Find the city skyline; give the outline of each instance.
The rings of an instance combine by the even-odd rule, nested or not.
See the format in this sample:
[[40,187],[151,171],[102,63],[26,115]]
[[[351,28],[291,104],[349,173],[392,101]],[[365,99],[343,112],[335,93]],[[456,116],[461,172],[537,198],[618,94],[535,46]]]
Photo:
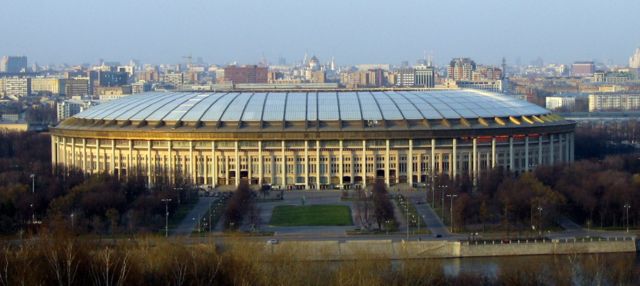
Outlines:
[[[603,6],[597,1],[526,1],[516,4],[497,1],[443,3],[410,1],[389,4],[379,1],[352,1],[348,6],[334,0],[321,3],[301,3],[289,0],[266,4],[259,1],[217,1],[213,3],[193,0],[174,3],[167,1],[116,1],[89,4],[81,1],[70,0],[62,2],[32,1],[25,3],[10,1],[3,6],[7,15],[0,20],[0,32],[7,40],[0,44],[0,54],[28,55],[31,63],[47,64],[74,63],[94,63],[101,59],[125,62],[134,58],[149,63],[173,63],[182,61],[185,55],[201,56],[206,62],[223,64],[236,61],[241,64],[258,63],[263,57],[274,63],[283,56],[291,63],[300,60],[305,53],[321,55],[323,62],[334,56],[339,64],[414,62],[426,53],[432,55],[436,64],[443,65],[454,57],[467,56],[488,64],[498,64],[504,56],[511,63],[527,63],[539,57],[546,62],[568,63],[581,60],[599,60],[624,66],[640,43],[640,32],[634,30],[633,11],[640,9],[640,3],[623,1]],[[367,14],[359,12],[366,6]]]

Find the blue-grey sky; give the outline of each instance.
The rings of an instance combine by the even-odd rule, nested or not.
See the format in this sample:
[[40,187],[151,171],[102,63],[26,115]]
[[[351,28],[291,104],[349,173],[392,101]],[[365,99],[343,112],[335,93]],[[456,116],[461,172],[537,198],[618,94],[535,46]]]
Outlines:
[[442,64],[453,57],[468,56],[481,63],[497,64],[504,55],[511,64],[519,58],[524,64],[540,56],[546,62],[565,62],[596,59],[624,64],[640,42],[640,0],[445,0],[274,0],[3,0],[0,4],[0,55],[28,55],[30,63],[95,63],[100,59],[125,62],[133,58],[149,63],[175,63],[183,61],[182,55],[200,56],[209,63],[256,63],[264,56],[274,63],[281,55],[289,62],[301,60],[305,52],[316,55],[324,62],[335,56],[337,64],[414,62],[423,56],[425,50],[431,52],[436,63]]

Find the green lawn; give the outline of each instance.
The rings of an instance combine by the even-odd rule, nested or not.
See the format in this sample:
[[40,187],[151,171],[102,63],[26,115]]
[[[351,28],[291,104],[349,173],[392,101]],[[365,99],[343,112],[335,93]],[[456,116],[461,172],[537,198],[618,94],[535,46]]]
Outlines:
[[284,205],[282,206],[275,206],[270,223],[270,224],[276,226],[340,226],[353,225],[349,206],[331,205],[312,205],[302,206]]

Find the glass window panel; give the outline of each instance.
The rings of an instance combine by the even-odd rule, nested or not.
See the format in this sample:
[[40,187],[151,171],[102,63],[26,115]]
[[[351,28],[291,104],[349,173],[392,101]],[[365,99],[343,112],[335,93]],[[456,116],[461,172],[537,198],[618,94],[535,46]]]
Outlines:
[[312,121],[318,120],[317,119],[317,93],[315,92],[313,93],[309,93],[308,95],[307,108],[307,120]]
[[411,102],[407,100],[403,94],[396,92],[392,93],[389,93],[389,94],[395,102],[402,112],[405,118],[408,119],[423,119],[422,115]]
[[354,93],[339,93],[340,111],[340,116],[342,120],[362,120],[362,117],[360,113],[360,107],[357,95]]
[[215,122],[219,121],[222,114],[230,102],[232,102],[240,93],[231,93],[222,97],[212,104],[209,109],[205,112],[201,118],[201,121],[208,122]]
[[287,105],[285,119],[288,121],[302,121],[306,120],[307,97],[307,93],[289,93],[287,97]]
[[206,97],[199,102],[189,111],[183,116],[182,121],[198,121],[209,108],[218,100],[223,97],[229,95],[226,93],[208,93]]
[[377,101],[383,114],[383,117],[387,120],[400,120],[404,119],[404,118],[389,96],[384,93],[380,92],[373,93],[373,94]]
[[174,98],[174,100],[167,103],[159,108],[148,116],[147,120],[151,121],[155,121],[162,120],[173,110],[178,106],[183,103],[196,96],[191,93],[180,93],[178,97]]
[[187,112],[201,101],[207,98],[207,94],[196,94],[195,96],[182,103],[179,105],[168,114],[164,119],[164,120],[169,121],[177,121],[181,119]]
[[286,93],[269,93],[264,108],[263,121],[281,121],[284,119],[285,103],[286,97]]
[[381,120],[383,119],[379,108],[371,93],[367,92],[362,92],[357,94],[359,95],[362,112],[362,116],[364,120]]
[[253,93],[242,93],[234,99],[229,105],[222,116],[221,121],[229,121],[233,122],[240,121],[241,116],[244,109],[248,101],[251,97]]
[[339,115],[338,108],[337,96],[335,92],[318,92],[319,115],[318,113],[319,120],[339,120]]
[[262,116],[262,111],[267,93],[257,93],[253,95],[246,107],[243,115],[242,116],[242,121],[260,121]]
[[161,100],[154,102],[148,105],[141,105],[128,111],[120,116],[124,119],[137,120],[143,120],[147,118],[151,114],[158,109],[172,101],[184,95],[175,93],[162,98]]

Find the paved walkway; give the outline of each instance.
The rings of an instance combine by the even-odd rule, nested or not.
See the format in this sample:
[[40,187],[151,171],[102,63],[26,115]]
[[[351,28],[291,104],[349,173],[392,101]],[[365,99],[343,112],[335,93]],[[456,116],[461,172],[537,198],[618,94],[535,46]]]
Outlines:
[[191,235],[192,231],[197,230],[198,221],[207,211],[211,202],[212,203],[217,199],[214,197],[200,197],[197,203],[184,218],[180,224],[171,232],[173,236],[186,235]]

